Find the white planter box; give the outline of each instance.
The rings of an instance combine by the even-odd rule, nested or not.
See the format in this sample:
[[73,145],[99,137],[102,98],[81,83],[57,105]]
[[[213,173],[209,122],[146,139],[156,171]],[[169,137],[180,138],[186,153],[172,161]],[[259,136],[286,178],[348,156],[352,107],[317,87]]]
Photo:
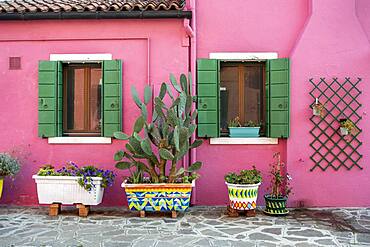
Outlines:
[[37,185],[37,189],[38,199],[40,204],[46,204],[59,203],[69,205],[75,204],[94,205],[99,205],[102,201],[104,190],[101,186],[102,178],[98,177],[92,177],[93,182],[95,186],[90,192],[87,191],[77,183],[80,177],[74,176],[39,176],[35,175],[31,178],[35,179]]

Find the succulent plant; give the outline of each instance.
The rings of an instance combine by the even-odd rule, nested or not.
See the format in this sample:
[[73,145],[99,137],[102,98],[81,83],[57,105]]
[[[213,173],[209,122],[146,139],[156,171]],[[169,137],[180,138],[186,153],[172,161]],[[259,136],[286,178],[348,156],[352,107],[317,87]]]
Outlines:
[[[154,97],[153,115],[149,118],[147,107],[152,100],[152,92],[149,86],[145,87],[144,94],[144,100],[141,100],[135,87],[131,87],[131,91],[133,99],[136,105],[140,109],[141,114],[136,120],[134,124],[133,131],[130,135],[122,132],[118,132],[114,133],[114,137],[121,140],[129,140],[125,145],[125,150],[120,150],[115,153],[116,168],[121,169],[129,169],[131,174],[129,178],[129,182],[136,183],[141,183],[145,182],[158,183],[190,182],[200,176],[195,172],[202,167],[202,162],[196,162],[190,166],[186,170],[182,167],[178,167],[178,162],[188,153],[190,149],[199,147],[203,142],[200,140],[194,140],[191,144],[191,138],[197,127],[194,121],[197,115],[197,110],[191,110],[196,98],[192,93],[190,73],[188,78],[182,73],[180,77],[180,83],[178,83],[174,75],[170,74],[171,87],[169,83],[162,83],[160,89],[158,96]],[[145,174],[149,174],[149,181],[146,179]],[[171,88],[175,89],[175,95]],[[169,169],[165,168],[169,165]]]

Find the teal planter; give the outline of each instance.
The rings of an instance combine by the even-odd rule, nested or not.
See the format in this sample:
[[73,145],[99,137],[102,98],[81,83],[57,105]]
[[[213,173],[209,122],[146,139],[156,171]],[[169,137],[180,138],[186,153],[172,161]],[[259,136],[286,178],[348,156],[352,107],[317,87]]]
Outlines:
[[229,127],[229,136],[232,137],[236,138],[251,137],[259,137],[259,135],[260,127]]

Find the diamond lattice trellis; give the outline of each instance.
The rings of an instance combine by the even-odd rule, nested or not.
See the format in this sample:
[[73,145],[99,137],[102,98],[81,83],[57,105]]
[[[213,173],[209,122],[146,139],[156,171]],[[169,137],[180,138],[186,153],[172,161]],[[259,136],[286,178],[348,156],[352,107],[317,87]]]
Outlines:
[[[357,126],[362,118],[358,113],[359,108],[362,106],[358,99],[362,92],[358,88],[361,78],[353,80],[345,77],[343,81],[335,77],[328,82],[324,77],[317,80],[311,79],[309,80],[313,87],[309,94],[312,98],[311,110],[315,103],[316,97],[324,106],[324,114],[320,116],[311,115],[310,120],[313,124],[313,128],[309,131],[313,137],[313,141],[309,144],[314,151],[310,158],[315,164],[310,170],[313,171],[316,167],[324,171],[331,167],[336,171],[343,167],[350,171],[354,167],[364,169],[358,164],[362,156],[357,149],[362,145],[359,136],[362,130]],[[342,136],[339,130],[340,126],[340,119],[349,119],[356,125],[356,130],[351,135]]]

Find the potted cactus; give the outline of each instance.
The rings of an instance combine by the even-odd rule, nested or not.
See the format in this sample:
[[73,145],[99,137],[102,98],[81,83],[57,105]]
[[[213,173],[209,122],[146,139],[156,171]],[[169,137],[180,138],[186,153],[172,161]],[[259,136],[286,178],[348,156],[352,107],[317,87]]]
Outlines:
[[225,182],[228,188],[229,202],[228,211],[229,209],[229,214],[233,211],[243,211],[247,210],[254,211],[257,203],[258,189],[261,183],[262,179],[260,171],[257,170],[255,166],[253,166],[253,169],[247,170],[241,170],[239,174],[232,172],[225,175]]
[[147,106],[152,100],[152,95],[150,87],[145,88],[143,102],[139,97],[135,87],[131,88],[133,100],[142,113],[135,122],[132,133],[128,134],[121,132],[114,133],[115,138],[128,141],[125,145],[125,149],[117,151],[114,157],[117,169],[129,170],[130,174],[121,185],[125,190],[130,210],[140,211],[140,216],[145,217],[145,211],[171,211],[174,218],[177,212],[184,211],[189,207],[191,193],[194,182],[199,176],[196,171],[201,168],[202,162],[196,162],[185,168],[178,164],[189,151],[190,149],[199,147],[202,143],[201,139],[191,141],[191,137],[195,131],[196,127],[194,121],[197,115],[197,110],[191,110],[196,98],[192,94],[190,80],[183,73],[180,77],[180,85],[171,73],[170,78],[172,86],[176,91],[174,95],[169,84],[162,83],[159,94],[154,99],[154,108],[152,116],[148,116]]
[[261,123],[256,122],[251,120],[248,121],[243,124],[241,124],[240,119],[238,116],[233,119],[229,121],[228,127],[229,129],[229,136],[233,138],[253,137],[259,137],[259,135]]
[[270,170],[269,174],[271,178],[271,184],[269,188],[272,191],[268,194],[264,195],[266,207],[264,211],[267,214],[273,216],[285,215],[290,212],[286,209],[286,204],[288,197],[292,190],[290,184],[291,176],[284,171],[285,163],[281,161],[281,156],[279,152],[278,152],[273,155],[275,160],[270,166]]
[[4,177],[8,176],[12,176],[16,175],[19,171],[20,170],[20,166],[18,160],[14,158],[10,155],[6,153],[0,153],[0,199],[2,195],[3,185],[3,183]]

